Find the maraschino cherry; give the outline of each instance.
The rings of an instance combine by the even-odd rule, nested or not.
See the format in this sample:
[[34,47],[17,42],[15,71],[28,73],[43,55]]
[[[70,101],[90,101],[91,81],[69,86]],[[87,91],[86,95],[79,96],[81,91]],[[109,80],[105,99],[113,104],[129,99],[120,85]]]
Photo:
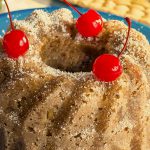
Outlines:
[[116,56],[109,54],[104,54],[98,57],[95,61],[93,65],[93,72],[97,79],[101,81],[107,82],[111,82],[115,80],[122,74],[123,70],[123,68],[120,61],[120,57],[121,57],[124,50],[126,49],[130,33],[131,25],[131,20],[129,18],[125,18],[126,22],[127,20],[128,26],[128,32],[127,36],[126,41],[123,48],[117,58]]
[[12,19],[8,5],[6,1],[7,0],[4,0],[7,8],[9,17],[10,19],[11,31],[7,32],[4,36],[3,41],[3,47],[8,56],[9,57],[15,59],[16,59],[20,56],[24,55],[29,48],[29,43],[27,38],[24,32],[20,30],[15,29],[13,24]]
[[96,11],[91,9],[87,11],[87,12],[83,14],[72,5],[71,3],[67,2],[67,0],[63,0],[66,4],[73,8],[80,16],[77,20],[76,25],[76,27],[78,31],[82,36],[87,37],[92,37],[96,36],[102,31],[103,27],[103,21],[101,15],[99,15]]

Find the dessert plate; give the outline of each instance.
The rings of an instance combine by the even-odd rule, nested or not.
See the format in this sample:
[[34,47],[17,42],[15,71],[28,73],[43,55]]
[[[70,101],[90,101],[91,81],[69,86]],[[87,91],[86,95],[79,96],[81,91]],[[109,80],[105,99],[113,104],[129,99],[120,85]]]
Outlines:
[[[143,33],[147,38],[149,41],[150,43],[150,27],[141,23],[134,21],[133,22],[132,27]],[[0,15],[0,36],[4,36],[2,35],[6,32],[6,28],[7,29],[9,25],[8,14],[6,13]],[[35,8],[35,9],[30,9],[17,11],[13,11],[12,14],[13,19],[21,20],[27,17],[30,13],[36,9],[39,9],[39,8]],[[121,17],[115,15],[111,15],[113,14],[103,12],[99,12],[102,16],[104,18],[108,20],[119,20],[123,21],[124,19]],[[55,6],[49,6],[51,7],[44,8],[40,8],[41,9],[42,9],[48,12],[52,12],[52,11],[63,7]],[[85,8],[78,8],[81,12],[85,12],[88,10]],[[78,14],[72,10],[72,11],[74,15],[74,17],[78,17]],[[71,10],[68,6],[67,8],[69,8]]]

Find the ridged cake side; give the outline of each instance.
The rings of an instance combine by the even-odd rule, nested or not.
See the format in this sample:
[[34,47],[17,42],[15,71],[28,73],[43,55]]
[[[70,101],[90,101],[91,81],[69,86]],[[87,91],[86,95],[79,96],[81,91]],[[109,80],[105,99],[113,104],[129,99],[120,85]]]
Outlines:
[[90,71],[92,63],[97,56],[103,53],[109,53],[118,54],[126,37],[127,27],[123,22],[112,20],[105,22],[103,31],[96,39],[90,38],[85,39],[77,33],[74,25],[75,21],[71,13],[68,9],[59,9],[49,14],[41,10],[34,11],[26,20],[20,21],[15,21],[15,27],[24,30],[29,38],[30,48],[24,57],[21,57],[17,60],[10,60],[4,53],[0,43],[0,127],[0,150],[85,150],[150,150],[150,144],[150,80],[150,47],[149,43],[143,35],[136,30],[132,29],[127,49],[123,56],[122,61],[124,67],[124,71],[121,77],[116,81],[112,83],[98,82]]

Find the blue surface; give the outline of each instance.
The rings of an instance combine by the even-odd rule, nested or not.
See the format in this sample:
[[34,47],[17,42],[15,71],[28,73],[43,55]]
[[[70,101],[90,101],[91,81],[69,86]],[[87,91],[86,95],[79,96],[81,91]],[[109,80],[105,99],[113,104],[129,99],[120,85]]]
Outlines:
[[[135,21],[133,21],[132,27],[143,33],[148,39],[150,43],[150,27],[146,25],[139,23]],[[12,15],[13,19],[21,20],[27,17],[34,9],[27,9],[29,10],[24,10],[16,11],[12,12]],[[9,19],[8,21],[7,13],[3,14],[1,14],[0,17],[0,34],[2,37],[7,28],[9,24]],[[108,20],[112,19],[117,20],[122,20],[120,21],[124,20],[123,18],[118,16],[103,12],[100,12],[101,16]],[[50,6],[52,7],[44,8],[40,8],[48,12],[52,12],[52,11],[62,7],[54,6]],[[88,10],[85,8],[80,8],[78,9],[82,12],[86,12]],[[73,11],[74,17],[78,17],[78,14],[77,13]]]

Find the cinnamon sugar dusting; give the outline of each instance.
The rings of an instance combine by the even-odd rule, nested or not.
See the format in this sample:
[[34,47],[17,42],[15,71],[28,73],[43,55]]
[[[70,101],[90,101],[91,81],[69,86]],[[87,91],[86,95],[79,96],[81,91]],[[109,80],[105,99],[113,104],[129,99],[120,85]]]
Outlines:
[[[75,30],[75,20],[68,9],[63,8],[50,13],[45,12],[42,10],[35,10],[29,17],[24,20],[18,21],[14,21],[16,29],[23,29],[29,38],[30,46],[29,50],[25,55],[17,60],[13,60],[7,57],[4,52],[0,42],[0,129],[4,129],[12,132],[7,132],[5,145],[7,149],[15,148],[16,144],[24,145],[27,150],[36,149],[73,149],[71,150],[81,149],[92,150],[90,149],[110,150],[114,147],[127,150],[133,148],[134,143],[138,142],[137,149],[146,150],[150,149],[149,141],[150,111],[149,98],[150,100],[150,46],[145,36],[132,28],[127,48],[121,59],[123,65],[124,71],[121,77],[116,81],[109,83],[100,82],[92,75],[92,64],[96,57],[104,53],[118,54],[122,48],[127,31],[127,26],[122,22],[115,20],[111,20],[104,22],[104,29],[96,39],[92,38],[85,39]],[[14,130],[15,125],[19,127]]]

